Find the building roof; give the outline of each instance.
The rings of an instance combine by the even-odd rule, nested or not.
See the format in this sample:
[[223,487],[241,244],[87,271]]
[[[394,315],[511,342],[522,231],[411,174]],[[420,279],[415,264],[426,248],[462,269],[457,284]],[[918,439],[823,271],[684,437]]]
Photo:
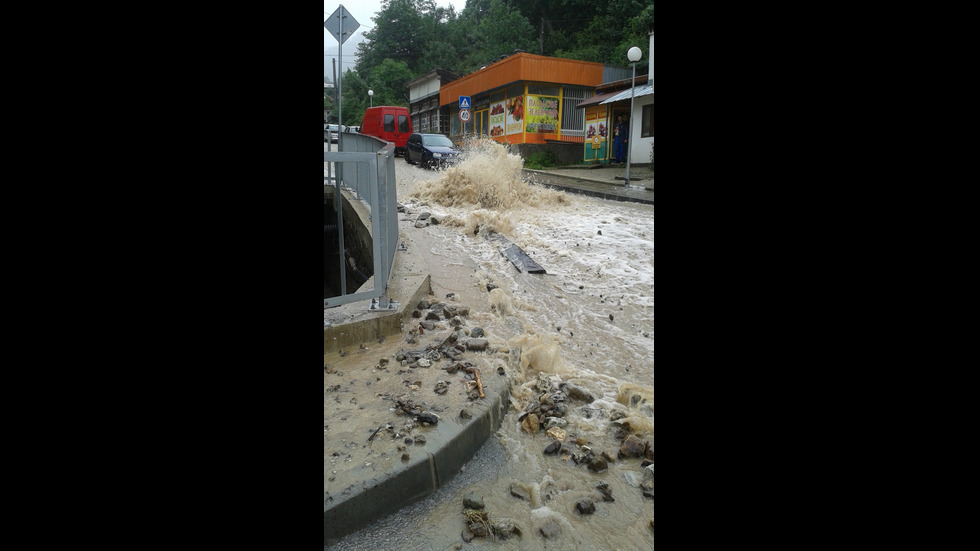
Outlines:
[[594,87],[602,82],[604,65],[600,63],[542,56],[520,52],[460,78],[440,88],[440,104],[444,105],[457,102],[460,96],[471,96],[523,80]]
[[[602,104],[606,104],[631,98],[631,89],[627,89],[613,94],[612,96],[600,102]],[[634,97],[639,97],[654,94],[653,85],[648,84],[635,88]]]
[[620,93],[617,89],[616,91],[600,94],[597,95],[578,104],[575,108],[581,109],[589,106],[596,105],[603,103],[603,101]]

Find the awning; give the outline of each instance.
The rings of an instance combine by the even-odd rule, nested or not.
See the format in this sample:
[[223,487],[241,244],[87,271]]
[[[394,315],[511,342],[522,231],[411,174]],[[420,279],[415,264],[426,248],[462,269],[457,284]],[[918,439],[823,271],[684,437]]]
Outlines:
[[606,99],[616,95],[620,92],[618,91],[611,92],[597,95],[578,104],[575,108],[581,109],[589,106],[596,105],[600,104]]
[[[630,88],[625,90],[614,93],[609,97],[600,102],[602,104],[606,104],[631,98],[631,92]],[[633,97],[640,97],[654,93],[653,86],[650,84],[646,84],[635,89]]]

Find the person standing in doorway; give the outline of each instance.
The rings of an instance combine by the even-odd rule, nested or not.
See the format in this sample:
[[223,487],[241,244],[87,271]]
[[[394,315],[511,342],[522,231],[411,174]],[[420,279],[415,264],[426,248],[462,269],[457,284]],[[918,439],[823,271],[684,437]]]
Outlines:
[[617,121],[614,126],[614,163],[625,163],[626,157],[626,152],[628,145],[628,136],[629,126],[627,122],[624,122],[622,115],[617,115]]

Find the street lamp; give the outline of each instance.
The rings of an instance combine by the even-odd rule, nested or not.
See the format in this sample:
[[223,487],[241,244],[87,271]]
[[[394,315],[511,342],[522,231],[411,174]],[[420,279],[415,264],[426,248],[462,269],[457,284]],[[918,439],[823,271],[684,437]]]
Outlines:
[[371,102],[371,107],[373,107],[373,94],[374,94],[373,90],[370,90],[369,88],[368,92]]
[[630,130],[626,136],[628,145],[626,154],[627,158],[627,163],[625,181],[625,188],[630,188],[630,165],[631,157],[630,153],[632,146],[629,142],[629,137],[632,132],[632,118],[634,106],[635,84],[636,63],[641,59],[642,53],[640,48],[633,46],[628,51],[627,56],[632,65],[633,71],[633,78],[631,82],[631,106],[629,115],[630,117]]

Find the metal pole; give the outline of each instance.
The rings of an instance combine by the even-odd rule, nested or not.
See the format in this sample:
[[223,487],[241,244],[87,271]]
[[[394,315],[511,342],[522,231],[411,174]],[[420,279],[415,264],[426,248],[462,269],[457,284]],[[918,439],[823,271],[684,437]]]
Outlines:
[[[341,295],[347,294],[346,285],[346,254],[344,240],[343,212],[343,203],[341,195],[341,184],[343,172],[343,163],[337,163],[335,174],[335,197],[338,220],[338,240],[340,255],[340,271]],[[336,78],[338,106],[338,151],[343,151],[343,133],[339,131],[342,124],[342,91],[341,84],[343,69],[342,45],[344,41],[343,24],[343,10],[339,10],[338,16],[339,24],[338,58],[340,62],[340,70]]]
[[632,62],[633,70],[633,79],[631,82],[631,108],[629,114],[629,125],[630,129],[627,133],[626,139],[627,141],[627,149],[626,153],[627,159],[627,163],[625,179],[625,188],[630,188],[630,165],[631,157],[630,153],[631,145],[628,140],[632,131],[632,117],[634,106],[635,82],[635,76],[636,62]]
[[[343,139],[342,132],[340,132],[343,123],[342,114],[342,96],[341,79],[343,71],[343,66],[342,45],[344,41],[343,22],[344,17],[343,12],[345,10],[341,9],[338,15],[339,21],[339,31],[338,58],[340,61],[340,71],[337,78],[338,112],[338,140],[338,151],[344,151],[342,145]],[[635,64],[634,69],[635,72]]]

